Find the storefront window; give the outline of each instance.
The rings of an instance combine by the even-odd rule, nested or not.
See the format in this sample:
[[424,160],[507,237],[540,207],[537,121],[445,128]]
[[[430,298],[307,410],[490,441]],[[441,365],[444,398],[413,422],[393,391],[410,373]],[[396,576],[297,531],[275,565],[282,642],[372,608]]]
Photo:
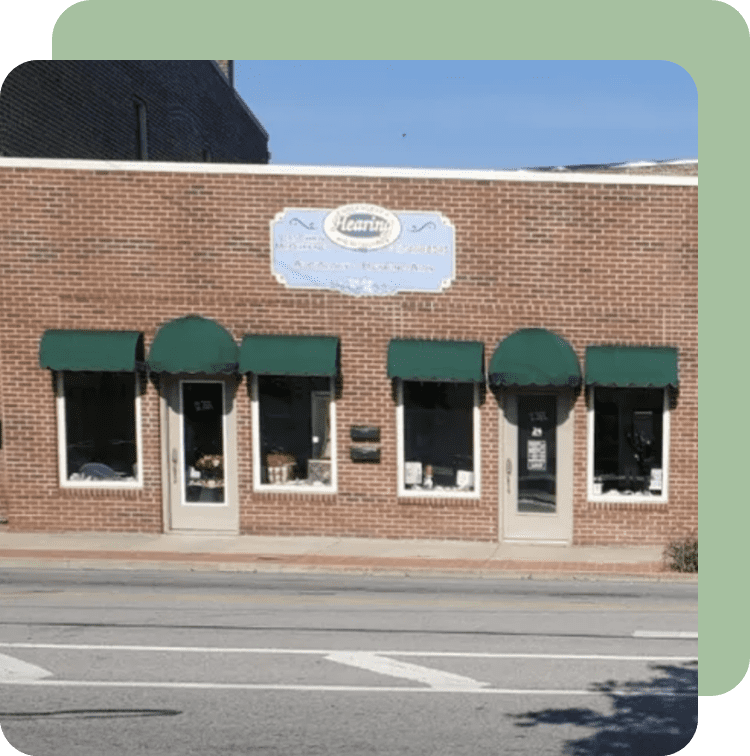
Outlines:
[[257,376],[257,415],[260,439],[260,485],[279,486],[311,486],[317,488],[333,487],[333,468],[334,441],[332,431],[332,381],[329,377]]
[[597,387],[593,390],[593,472],[592,495],[652,497],[662,497],[665,493],[665,454],[664,389],[601,388]]
[[59,408],[64,436],[61,453],[64,481],[79,483],[134,483],[138,481],[138,453],[136,439],[136,375],[127,373],[99,372],[60,373],[61,390]]
[[472,492],[477,490],[475,475],[474,434],[475,385],[468,383],[424,382],[404,381],[402,385],[403,431],[403,484],[406,492]]

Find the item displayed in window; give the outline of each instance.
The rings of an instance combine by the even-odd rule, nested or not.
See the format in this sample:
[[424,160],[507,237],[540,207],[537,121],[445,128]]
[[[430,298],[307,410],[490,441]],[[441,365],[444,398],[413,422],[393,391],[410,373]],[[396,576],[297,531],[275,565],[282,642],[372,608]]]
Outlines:
[[459,489],[464,490],[472,490],[474,486],[474,474],[472,471],[462,470],[457,470],[456,475],[456,484]]
[[594,473],[592,489],[594,495],[661,496],[663,491],[663,431],[664,389],[623,388],[605,388],[597,387],[593,389],[594,421]]
[[331,380],[325,377],[273,376],[257,376],[257,389],[260,438],[261,484],[268,485],[328,487],[333,485],[332,472],[331,403],[332,399]]
[[293,479],[296,462],[294,455],[288,454],[281,452],[273,452],[266,455],[266,466],[268,478],[268,482],[273,484],[286,483]]
[[71,482],[102,483],[132,483],[137,481],[137,463],[135,401],[136,379],[134,374],[103,372],[67,372],[61,376],[64,413],[65,441],[65,470],[67,480]]
[[405,462],[405,472],[404,479],[405,485],[410,486],[417,485],[422,482],[422,466],[421,462]]
[[308,471],[307,480],[313,484],[317,484],[330,485],[332,481],[331,460],[311,460],[308,461]]
[[474,385],[469,383],[452,383],[403,381],[404,454],[404,485],[407,490],[444,492],[452,490],[466,492],[474,490],[475,481],[473,472],[474,462],[473,435]]

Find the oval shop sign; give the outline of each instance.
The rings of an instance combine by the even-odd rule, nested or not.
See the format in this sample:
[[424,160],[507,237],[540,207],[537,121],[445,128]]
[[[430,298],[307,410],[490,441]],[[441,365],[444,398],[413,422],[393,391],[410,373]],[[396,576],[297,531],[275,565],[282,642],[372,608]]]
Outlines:
[[395,214],[377,205],[361,203],[341,206],[328,214],[324,222],[324,233],[334,244],[351,249],[378,249],[389,245],[398,239],[401,232],[401,224]]

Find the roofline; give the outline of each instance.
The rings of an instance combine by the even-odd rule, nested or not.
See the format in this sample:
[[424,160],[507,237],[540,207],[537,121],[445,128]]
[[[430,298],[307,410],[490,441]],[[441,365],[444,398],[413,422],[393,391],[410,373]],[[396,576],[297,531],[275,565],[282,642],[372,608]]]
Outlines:
[[225,83],[231,90],[235,98],[243,108],[247,114],[265,137],[266,141],[268,142],[270,138],[269,134],[249,107],[237,90],[234,81],[230,81],[224,73],[216,60],[212,60],[210,61]]
[[524,168],[524,170],[549,172],[550,171],[574,171],[588,169],[597,169],[597,171],[608,169],[651,167],[656,166],[693,165],[697,165],[699,158],[690,158],[688,159],[674,159],[645,161],[639,161],[608,163],[600,163],[578,164],[547,166],[529,166]]
[[0,168],[43,169],[51,170],[104,171],[108,172],[127,171],[150,173],[244,174],[267,175],[350,177],[434,180],[438,179],[464,181],[498,181],[566,183],[622,184],[698,186],[698,178],[694,176],[666,176],[650,174],[564,173],[545,171],[513,170],[477,170],[352,166],[330,166],[227,163],[196,163],[141,161],[121,161],[0,157]]

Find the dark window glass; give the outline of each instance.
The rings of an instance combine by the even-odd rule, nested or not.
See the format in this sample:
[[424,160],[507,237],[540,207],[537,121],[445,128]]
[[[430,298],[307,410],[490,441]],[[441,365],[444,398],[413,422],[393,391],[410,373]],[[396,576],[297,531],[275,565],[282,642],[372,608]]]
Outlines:
[[208,382],[187,382],[182,382],[182,408],[184,443],[183,447],[185,492],[185,500],[189,502],[208,502],[223,503],[225,499],[224,478],[225,464],[223,443],[223,384]]
[[595,388],[594,393],[594,494],[613,492],[613,493],[647,495],[661,495],[663,484],[662,460],[663,456],[663,409],[664,393],[662,389]]
[[407,489],[451,489],[474,490],[473,429],[474,385],[465,383],[414,382],[404,381],[403,386],[404,443],[404,481]]
[[262,483],[266,484],[317,485],[332,485],[331,473],[330,380],[325,377],[258,376],[258,389]]
[[554,513],[556,509],[556,397],[552,395],[518,395],[518,489],[517,506],[519,512],[536,513]]
[[137,462],[135,412],[135,374],[101,372],[65,373],[63,379],[67,465],[67,478],[71,481],[93,480],[134,481],[137,476]]

